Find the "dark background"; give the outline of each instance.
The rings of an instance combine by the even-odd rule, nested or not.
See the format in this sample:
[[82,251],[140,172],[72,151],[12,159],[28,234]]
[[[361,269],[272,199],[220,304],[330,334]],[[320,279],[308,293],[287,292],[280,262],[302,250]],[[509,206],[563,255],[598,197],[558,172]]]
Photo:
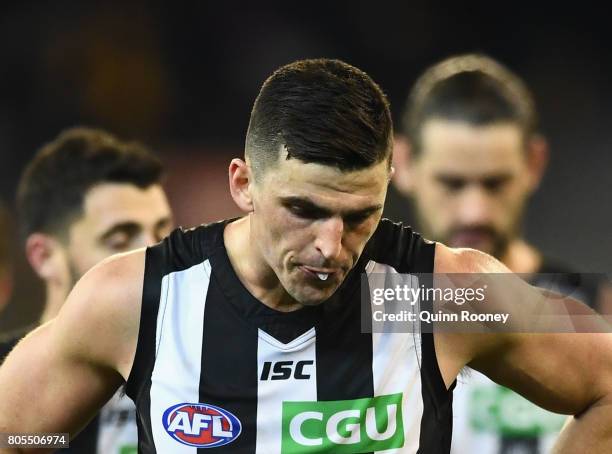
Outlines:
[[[12,1],[0,5],[0,198],[11,204],[21,170],[38,148],[68,125],[99,125],[124,137],[142,140],[160,152],[169,168],[168,188],[180,225],[206,222],[237,212],[226,195],[226,166],[231,157],[241,155],[251,105],[263,80],[278,66],[303,57],[336,57],[366,70],[387,92],[397,119],[410,85],[426,67],[452,54],[483,51],[521,74],[534,93],[541,117],[541,126],[551,145],[551,165],[541,188],[530,205],[525,230],[526,236],[546,253],[572,264],[578,271],[611,273],[612,267],[612,46],[609,16],[602,11],[589,10],[579,5],[553,8],[521,7],[509,2],[488,3],[487,7],[463,3],[419,2],[219,2],[86,2],[74,1],[32,2]],[[43,298],[27,276],[27,266],[20,266],[20,282],[16,298],[27,305]],[[391,192],[387,212],[390,217],[411,222],[409,205]],[[4,314],[0,327],[20,322],[13,309]]]

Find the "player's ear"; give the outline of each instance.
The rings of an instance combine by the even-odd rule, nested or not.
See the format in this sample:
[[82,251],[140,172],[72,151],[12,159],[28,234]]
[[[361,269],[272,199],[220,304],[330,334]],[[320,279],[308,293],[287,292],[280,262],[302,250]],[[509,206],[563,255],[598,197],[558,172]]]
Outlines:
[[234,201],[240,209],[246,212],[253,212],[252,190],[253,178],[252,170],[245,161],[236,158],[231,161],[229,168],[229,183],[231,195]]
[[535,134],[529,141],[527,145],[527,161],[529,173],[529,187],[531,192],[535,191],[538,187],[546,170],[549,159],[549,149],[547,140],[541,134]]
[[408,195],[412,192],[414,185],[414,178],[412,152],[412,148],[408,138],[402,135],[397,135],[394,137],[393,152],[393,166],[394,172],[392,176],[392,182],[395,188],[403,195]]
[[43,233],[34,233],[28,236],[25,246],[25,251],[27,259],[36,274],[43,280],[61,284],[65,278],[66,261],[67,259],[65,250],[58,240],[51,236]]

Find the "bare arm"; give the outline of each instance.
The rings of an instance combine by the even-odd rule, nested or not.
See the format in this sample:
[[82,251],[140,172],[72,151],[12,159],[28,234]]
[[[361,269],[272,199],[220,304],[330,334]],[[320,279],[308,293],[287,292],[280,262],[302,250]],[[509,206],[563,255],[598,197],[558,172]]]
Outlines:
[[[608,333],[500,333],[481,334],[469,333],[436,333],[435,342],[444,379],[448,386],[463,365],[467,364],[485,374],[495,381],[514,390],[542,407],[555,412],[577,415],[564,431],[556,448],[556,453],[573,453],[577,452],[604,453],[612,452],[612,335]],[[501,264],[490,257],[475,251],[454,251],[440,245],[437,249],[442,263],[437,263],[437,272],[509,272]],[[521,291],[521,302],[538,294],[536,289],[525,284]],[[567,299],[571,304],[580,305],[576,300]]]
[[[68,432],[73,435],[83,428],[128,376],[136,346],[144,264],[144,250],[107,260],[87,273],[75,287],[56,319],[38,328],[19,343],[0,368],[0,433],[35,433]],[[0,452],[20,452],[0,449]]]

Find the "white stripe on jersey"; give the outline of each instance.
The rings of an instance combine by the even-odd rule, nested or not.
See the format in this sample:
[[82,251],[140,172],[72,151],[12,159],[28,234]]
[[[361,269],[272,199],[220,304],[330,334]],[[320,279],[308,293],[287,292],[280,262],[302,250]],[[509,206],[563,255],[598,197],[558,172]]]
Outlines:
[[[317,401],[316,344],[316,338],[315,327],[311,329],[289,343],[285,344],[272,337],[262,330],[258,329],[258,392],[256,454],[280,454],[281,450],[282,428],[282,410],[284,401]],[[303,375],[308,375],[309,379],[295,379],[293,371],[289,379],[281,380],[269,380],[273,373],[274,364],[279,361],[289,361],[294,366],[300,361],[306,361],[310,362],[303,369]],[[271,363],[267,366],[269,372],[265,375],[267,379],[261,380],[265,362]]]
[[[372,332],[373,359],[372,366],[374,390],[374,397],[403,392],[402,411],[405,439],[404,447],[400,449],[384,450],[385,454],[416,453],[419,447],[419,437],[423,407],[423,403],[421,395],[421,379],[419,361],[421,357],[419,322],[414,322],[411,332],[406,333],[394,328],[401,327],[398,323],[385,323],[384,332]],[[370,284],[369,288],[384,288],[384,278],[389,274],[394,275],[395,281],[417,288],[419,284],[417,276],[404,274],[400,276],[396,270],[390,266],[370,261],[366,267],[366,271]],[[412,309],[418,314],[418,303]],[[372,306],[373,310],[382,306]],[[403,363],[403,368],[397,365]]]
[[196,454],[197,448],[178,443],[166,431],[163,425],[162,418],[166,409],[181,402],[192,403],[199,403],[199,382],[201,366],[204,310],[211,272],[210,261],[206,261],[185,270],[168,274],[162,278],[156,337],[156,358],[152,376],[152,382],[150,390],[150,413],[153,436],[157,453]]

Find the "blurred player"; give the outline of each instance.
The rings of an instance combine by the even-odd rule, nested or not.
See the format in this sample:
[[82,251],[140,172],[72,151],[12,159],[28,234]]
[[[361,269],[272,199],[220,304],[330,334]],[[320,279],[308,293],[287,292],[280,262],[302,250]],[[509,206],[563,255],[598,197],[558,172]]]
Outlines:
[[[40,150],[26,168],[18,187],[18,206],[25,242],[27,259],[45,285],[46,297],[41,323],[45,323],[56,316],[75,282],[93,266],[108,256],[156,243],[168,234],[172,227],[171,212],[164,192],[160,184],[162,169],[159,160],[137,143],[123,142],[101,130],[85,128],[74,128],[63,132]],[[124,454],[135,451],[137,442],[134,408],[130,400],[117,394],[102,410],[99,416],[71,445],[70,452],[91,453],[97,451],[101,454]]]
[[[139,453],[191,453],[214,447],[213,453],[356,453],[390,451],[400,454],[450,452],[452,386],[459,371],[468,364],[550,408],[581,416],[572,420],[559,447],[561,453],[575,452],[577,445],[591,452],[610,452],[612,419],[607,407],[612,401],[612,334],[543,334],[537,338],[506,332],[479,334],[442,332],[402,331],[362,332],[362,315],[369,316],[371,305],[367,290],[360,305],[361,276],[381,275],[383,279],[403,273],[507,272],[507,268],[490,256],[474,250],[456,250],[425,240],[411,229],[381,218],[390,177],[393,131],[388,101],[376,83],[365,72],[335,59],[302,60],[279,68],[265,81],[253,107],[246,138],[245,159],[234,158],[229,165],[229,191],[246,216],[174,232],[158,245],[110,258],[83,275],[56,318],[21,341],[0,368],[0,432],[78,432],[82,420],[90,416],[122,383],[138,407]],[[531,310],[544,295],[510,273],[511,286],[503,289]],[[566,297],[563,302],[591,316],[593,329],[603,327],[598,317],[576,301]],[[487,303],[513,311],[505,302],[507,293],[489,292]]]
[[[538,132],[534,102],[526,86],[515,74],[487,56],[471,54],[448,59],[430,68],[419,78],[410,95],[395,146],[396,187],[413,200],[420,228],[426,236],[454,247],[470,247],[492,254],[514,272],[532,275],[539,273],[570,273],[570,269],[544,256],[524,239],[521,230],[526,203],[539,184],[547,163],[548,153],[546,141]],[[461,379],[455,392],[453,450],[457,454],[476,452],[487,454],[533,454],[547,452],[565,417],[547,412],[474,371]],[[592,305],[598,288],[589,282],[576,289],[569,276],[557,278],[556,282],[546,282],[547,275],[533,278],[538,285],[567,292]]]

